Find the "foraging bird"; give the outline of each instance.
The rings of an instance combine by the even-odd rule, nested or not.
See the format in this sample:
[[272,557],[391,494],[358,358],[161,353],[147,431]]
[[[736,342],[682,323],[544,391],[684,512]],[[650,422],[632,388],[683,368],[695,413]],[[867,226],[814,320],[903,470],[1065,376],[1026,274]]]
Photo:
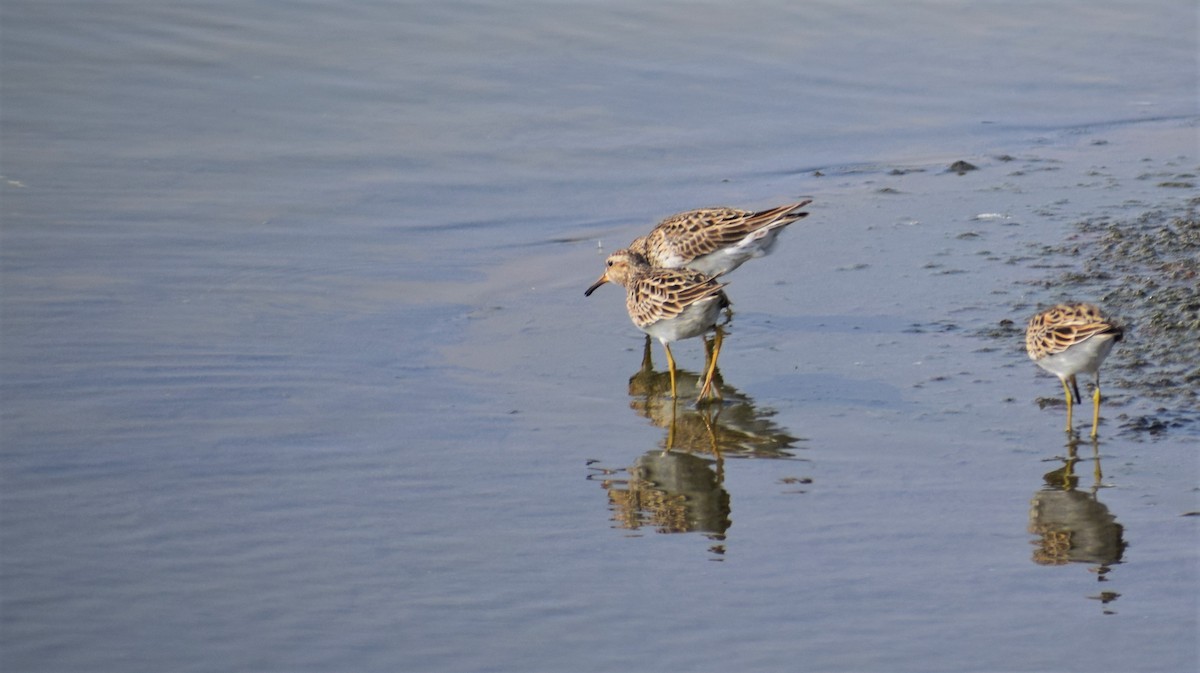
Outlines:
[[1026,349],[1030,358],[1043,369],[1057,376],[1063,385],[1067,406],[1067,431],[1071,430],[1072,409],[1080,400],[1076,374],[1094,374],[1094,410],[1091,437],[1097,437],[1100,400],[1099,368],[1115,343],[1123,338],[1123,328],[1104,316],[1097,306],[1086,303],[1058,304],[1030,318],[1026,332]]
[[807,216],[808,212],[796,212],[812,200],[804,201],[756,212],[723,207],[697,209],[676,214],[661,220],[649,234],[636,238],[627,249],[643,256],[651,266],[666,268],[689,268],[711,277],[729,273],[750,259],[769,254],[778,234],[788,225]]
[[710,361],[698,399],[718,394],[712,384],[722,338],[721,330],[717,325],[720,312],[731,304],[723,290],[724,284],[713,278],[692,270],[655,268],[640,254],[623,248],[607,257],[605,273],[584,292],[586,297],[604,283],[611,282],[621,285],[626,289],[626,307],[632,322],[643,332],[659,340],[665,350],[669,367],[672,399],[677,397],[675,362],[669,344],[674,341],[701,336],[712,330],[716,332]]

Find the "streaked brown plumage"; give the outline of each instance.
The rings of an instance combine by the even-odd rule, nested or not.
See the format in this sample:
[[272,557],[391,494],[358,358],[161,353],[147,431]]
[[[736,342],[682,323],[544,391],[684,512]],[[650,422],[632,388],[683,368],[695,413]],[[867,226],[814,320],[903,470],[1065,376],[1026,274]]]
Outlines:
[[768,254],[779,232],[789,224],[807,216],[808,212],[796,212],[812,200],[804,201],[756,212],[724,207],[696,209],[670,216],[660,221],[650,233],[634,240],[627,249],[642,255],[653,267],[674,268],[689,268],[711,276],[718,276],[732,271],[749,259]]
[[[718,280],[688,269],[653,268],[641,254],[627,250],[618,250],[607,258],[605,274],[584,293],[588,296],[603,283],[612,282],[626,287],[626,309],[635,326],[661,342],[667,355],[672,384],[672,397],[676,396],[674,359],[669,346],[670,342],[700,336],[716,328],[721,311],[730,304]],[[713,394],[712,381],[721,342],[721,333],[718,328],[711,359],[700,398]]]
[[1073,404],[1078,403],[1080,399],[1076,376],[1080,374],[1093,374],[1095,389],[1093,396],[1094,410],[1091,436],[1095,437],[1097,433],[1100,397],[1099,368],[1116,342],[1122,339],[1125,330],[1109,318],[1095,305],[1086,303],[1058,304],[1030,318],[1026,332],[1026,349],[1030,358],[1042,368],[1058,377],[1064,388],[1068,410],[1067,429],[1071,430],[1071,416]]

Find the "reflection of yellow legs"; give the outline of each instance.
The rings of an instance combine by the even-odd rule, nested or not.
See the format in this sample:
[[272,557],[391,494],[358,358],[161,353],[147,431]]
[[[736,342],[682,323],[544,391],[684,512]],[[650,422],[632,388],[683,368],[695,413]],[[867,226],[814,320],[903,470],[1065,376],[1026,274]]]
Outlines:
[[672,399],[671,419],[668,431],[668,435],[664,451],[664,454],[669,452],[673,449],[675,440],[677,417],[677,400]]
[[720,446],[720,442],[717,436],[716,418],[720,413],[719,409],[713,416],[702,415],[709,436],[710,444],[710,448],[714,455],[716,460],[716,475],[718,483],[723,483],[724,472],[723,471],[723,455]]
[[[1067,491],[1074,490],[1078,482],[1075,472],[1075,466],[1079,459],[1077,451],[1077,447],[1081,440],[1073,434],[1068,440],[1066,447],[1067,453],[1063,468],[1051,472],[1046,475],[1047,482],[1058,486]],[[1098,439],[1092,438],[1090,443],[1093,451],[1093,468],[1094,484],[1091,490],[1093,494],[1102,486],[1102,471]]]
[[[701,412],[700,417],[704,421],[709,441],[710,449],[718,461],[718,469],[723,465],[723,457],[717,433],[719,426],[716,421],[720,414],[721,409],[719,407],[715,413],[710,415],[706,412]],[[718,471],[719,477],[722,472]]]
[[1073,490],[1078,480],[1074,473],[1074,467],[1078,460],[1077,447],[1079,440],[1073,436],[1068,439],[1067,447],[1068,455],[1063,470],[1062,489],[1068,491]]
[[713,385],[713,378],[716,370],[718,358],[723,338],[723,331],[719,326],[715,328],[715,334],[712,346],[712,352],[704,382],[697,400],[697,402],[707,396],[720,398],[721,396],[718,387]]
[[[721,411],[719,407],[716,412],[711,414],[703,411],[696,412],[700,419],[704,422],[709,441],[709,449],[713,454],[716,460],[716,474],[718,483],[723,482],[723,456],[718,435],[719,425],[717,421]],[[668,433],[663,451],[664,455],[672,451],[676,440],[677,428],[677,414],[678,404],[677,400],[672,400],[671,419],[668,429]]]

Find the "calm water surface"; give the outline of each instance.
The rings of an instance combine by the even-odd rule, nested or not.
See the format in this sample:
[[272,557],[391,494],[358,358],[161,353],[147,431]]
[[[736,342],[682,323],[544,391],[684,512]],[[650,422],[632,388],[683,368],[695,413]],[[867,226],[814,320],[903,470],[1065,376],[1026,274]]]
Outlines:
[[[1076,263],[1030,252],[1071,235],[1071,221],[1185,207],[1199,171],[1195,2],[918,3],[328,2],[93,3],[11,0],[3,5],[0,351],[0,665],[11,671],[557,671],[570,670],[1185,671],[1197,667],[1197,590],[1197,432],[1186,428],[1156,439],[1118,431],[1120,418],[1155,413],[1157,404],[1111,386],[1099,445],[1066,446],[1059,409],[1033,404],[1059,391],[1020,351],[973,335],[1059,297],[1030,283]],[[721,360],[727,404],[704,410],[663,400],[660,347],[649,370],[616,288],[583,297],[608,252],[672,211],[705,205],[766,206],[811,196],[813,215],[784,234],[776,252],[730,277],[736,312]],[[703,363],[699,341],[676,347],[686,389]],[[1070,450],[1080,456],[1075,490],[1047,487]],[[981,168],[960,177],[944,169],[961,158]]]

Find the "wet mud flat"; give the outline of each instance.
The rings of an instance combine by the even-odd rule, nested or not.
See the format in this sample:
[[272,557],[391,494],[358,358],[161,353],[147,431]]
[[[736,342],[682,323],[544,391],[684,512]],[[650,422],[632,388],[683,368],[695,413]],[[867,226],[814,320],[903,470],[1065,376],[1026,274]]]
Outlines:
[[[1152,401],[1158,407],[1151,413],[1120,413],[1115,420],[1122,435],[1159,435],[1170,431],[1196,433],[1200,419],[1200,344],[1200,196],[1180,206],[1164,206],[1144,210],[1140,215],[1123,217],[1102,215],[1073,222],[1073,235],[1061,243],[1038,246],[1025,263],[1053,270],[1027,284],[1047,291],[1057,300],[1079,299],[1097,302],[1127,329],[1124,342],[1107,361],[1101,375],[1111,385]],[[1019,338],[1025,328],[1022,322],[1006,319],[995,329],[985,331],[987,337],[1009,341]],[[1195,173],[1174,173],[1159,187],[1195,189]],[[1038,398],[1041,406],[1064,405],[1060,396]],[[1012,308],[1032,313],[1037,306],[1017,305]]]

